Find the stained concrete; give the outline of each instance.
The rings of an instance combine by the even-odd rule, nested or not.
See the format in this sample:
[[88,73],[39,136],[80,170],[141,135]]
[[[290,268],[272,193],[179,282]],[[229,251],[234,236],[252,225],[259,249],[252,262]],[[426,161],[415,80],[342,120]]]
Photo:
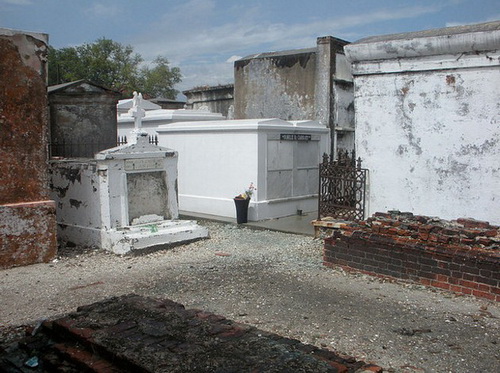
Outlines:
[[[258,229],[263,229],[288,233],[301,234],[301,235],[314,236],[314,228],[311,222],[317,218],[317,211],[316,211],[300,215],[295,215],[279,218],[245,223],[243,226]],[[180,215],[185,217],[194,218],[197,220],[202,219],[236,224],[236,218],[232,218],[212,215],[180,211]]]

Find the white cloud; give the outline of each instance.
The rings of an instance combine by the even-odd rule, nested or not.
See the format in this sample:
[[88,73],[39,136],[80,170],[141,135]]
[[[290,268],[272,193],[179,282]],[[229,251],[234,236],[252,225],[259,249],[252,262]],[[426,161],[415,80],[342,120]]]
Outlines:
[[234,55],[232,56],[226,60],[226,63],[233,63],[238,60],[242,58],[242,56]]
[[161,17],[161,21],[153,25],[132,43],[137,51],[146,59],[159,55],[167,56],[172,66],[179,66],[185,75],[184,82],[199,80],[194,85],[227,83],[232,80],[232,70],[225,61],[234,62],[236,55],[248,55],[253,53],[312,47],[316,46],[316,37],[330,35],[337,36],[342,33],[354,32],[358,26],[380,22],[414,18],[437,12],[442,8],[438,6],[413,6],[390,9],[381,9],[361,14],[292,24],[274,23],[267,21],[260,13],[258,6],[247,5],[244,12],[240,9],[226,9],[224,19],[218,14],[213,0],[193,0],[183,3],[178,7],[171,9]]
[[15,5],[29,5],[33,4],[33,1],[31,0],[3,0],[4,3]]
[[[381,10],[366,14],[311,22],[287,25],[280,23],[272,23],[258,22],[258,18],[245,16],[226,23],[209,26],[209,19],[216,16],[212,0],[192,0],[175,9],[164,16],[161,23],[135,43],[140,53],[144,55],[152,55],[165,54],[173,60],[185,61],[201,54],[215,54],[224,55],[226,59],[236,51],[247,51],[263,45],[278,49],[297,48],[312,46],[317,36],[334,35],[344,29],[377,22],[410,18],[416,17],[435,12],[435,7],[423,7],[417,6],[397,9]],[[180,17],[184,12],[188,12],[186,16]],[[158,34],[165,37],[158,38]]]
[[234,79],[234,68],[232,63],[222,62],[218,62],[214,63],[201,65],[188,63],[181,66],[181,71],[183,75],[182,82],[175,87],[181,91],[191,89],[196,86],[205,85],[214,86],[224,84],[232,83]]
[[86,10],[86,14],[97,17],[111,17],[111,18],[119,15],[122,11],[121,7],[117,6],[118,5],[107,4],[100,2],[95,2]]
[[445,25],[445,27],[451,27],[467,25],[468,23],[452,22],[447,22]]
[[466,22],[468,23],[462,22],[448,22],[446,23],[446,27],[462,26],[467,25],[475,24],[480,23],[484,23],[496,21],[500,20],[500,14],[496,14],[496,15],[488,17],[488,18],[482,20],[478,20],[473,22]]

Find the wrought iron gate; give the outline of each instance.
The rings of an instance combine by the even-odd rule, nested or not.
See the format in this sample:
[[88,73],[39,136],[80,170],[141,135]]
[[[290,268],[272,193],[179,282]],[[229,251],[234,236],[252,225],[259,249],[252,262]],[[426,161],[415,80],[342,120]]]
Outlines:
[[368,170],[361,168],[361,158],[356,159],[354,151],[350,154],[347,151],[339,153],[336,160],[329,159],[327,154],[323,154],[323,161],[319,166],[319,177],[320,181],[319,192],[318,220],[327,217],[351,221],[364,219],[365,207],[366,182]]

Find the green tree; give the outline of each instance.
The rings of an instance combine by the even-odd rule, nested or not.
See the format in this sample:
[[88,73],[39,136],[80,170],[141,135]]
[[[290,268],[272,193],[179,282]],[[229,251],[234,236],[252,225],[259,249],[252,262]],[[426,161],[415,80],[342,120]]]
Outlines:
[[125,46],[117,42],[105,38],[101,38],[93,43],[87,43],[79,46],[57,49],[49,47],[49,86],[81,79],[85,79],[102,86],[121,92],[124,97],[130,97],[134,90],[142,92],[144,96],[155,97],[160,96],[174,99],[178,91],[173,88],[175,84],[181,81],[180,69],[176,67],[170,68],[166,58],[159,56],[153,61],[152,66],[140,67],[143,60],[140,54],[134,52],[130,45]]
[[140,71],[140,81],[139,86],[141,87],[141,91],[152,97],[158,97],[175,99],[178,91],[173,88],[175,84],[181,82],[181,76],[180,69],[177,67],[170,68],[168,60],[164,57],[158,56],[152,63],[153,67],[145,66]]

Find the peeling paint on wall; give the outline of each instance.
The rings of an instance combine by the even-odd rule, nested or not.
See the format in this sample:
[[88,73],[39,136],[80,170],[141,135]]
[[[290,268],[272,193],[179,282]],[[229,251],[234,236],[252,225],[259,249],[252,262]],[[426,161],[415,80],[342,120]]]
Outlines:
[[[408,94],[416,82],[412,79],[404,80],[404,85],[400,90],[401,94],[399,96],[400,100],[400,104],[397,109],[399,113],[399,119],[400,125],[409,147],[411,147],[417,155],[422,154],[422,149],[420,145],[421,139],[415,135],[415,133],[412,113],[417,105],[417,104],[411,101]],[[396,154],[401,155],[407,153],[408,147],[402,146]],[[406,151],[401,152],[402,148]]]
[[478,145],[476,144],[470,144],[460,145],[460,149],[457,153],[457,155],[470,155],[477,156],[490,154],[500,147],[500,133],[496,133],[492,139],[486,139],[483,143]]
[[79,208],[82,203],[82,201],[74,199],[69,199],[69,202],[70,206],[75,207],[77,209]]
[[[416,33],[420,43],[413,43],[410,36],[387,40],[391,36],[382,36],[373,41],[361,42],[346,46],[346,54],[353,58],[356,113],[356,143],[358,152],[370,174],[368,213],[395,209],[450,219],[469,217],[499,223],[500,199],[500,92],[498,88],[500,80],[500,23],[496,22],[494,31],[473,33],[469,30],[483,26],[469,26],[465,31],[448,36],[446,32],[433,38]],[[485,50],[476,49],[478,45],[488,46]],[[464,50],[469,45],[475,49]]]

